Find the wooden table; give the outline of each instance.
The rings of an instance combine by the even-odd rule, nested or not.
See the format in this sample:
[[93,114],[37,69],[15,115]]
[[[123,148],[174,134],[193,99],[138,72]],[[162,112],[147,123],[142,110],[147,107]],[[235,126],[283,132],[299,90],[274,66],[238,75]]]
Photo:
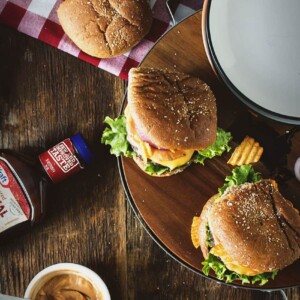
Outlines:
[[[0,148],[8,148],[29,153],[34,156],[63,139],[79,131],[85,136],[97,158],[95,164],[87,170],[56,186],[51,190],[46,220],[21,237],[6,245],[0,245],[0,293],[22,296],[28,284],[35,274],[47,266],[61,262],[71,262],[85,265],[98,273],[106,283],[113,299],[244,299],[282,299],[279,291],[271,294],[250,290],[236,289],[207,280],[186,269],[167,255],[161,248],[154,243],[136,218],[125,198],[117,167],[116,159],[109,155],[109,149],[100,143],[101,134],[104,127],[103,120],[106,115],[117,117],[127,82],[49,46],[8,28],[0,26]],[[287,291],[289,299],[300,299],[300,288]]]

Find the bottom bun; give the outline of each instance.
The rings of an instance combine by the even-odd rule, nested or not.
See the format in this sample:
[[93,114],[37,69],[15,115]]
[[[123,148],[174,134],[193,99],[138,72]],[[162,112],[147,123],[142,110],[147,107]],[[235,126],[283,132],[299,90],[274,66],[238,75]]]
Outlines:
[[[165,177],[177,174],[181,172],[191,164],[189,163],[177,168],[171,171],[164,172],[163,174],[153,174],[150,176],[159,177]],[[142,170],[143,170],[146,174],[151,175],[145,171],[146,165],[146,163],[139,157],[135,155],[133,158],[136,163],[140,168]]]

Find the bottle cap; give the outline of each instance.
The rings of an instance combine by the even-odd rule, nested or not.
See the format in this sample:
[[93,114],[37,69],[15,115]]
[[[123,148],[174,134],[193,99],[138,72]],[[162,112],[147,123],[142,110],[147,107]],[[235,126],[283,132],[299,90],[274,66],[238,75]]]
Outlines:
[[78,133],[70,137],[71,140],[73,145],[76,149],[78,153],[83,160],[86,164],[91,164],[94,159],[94,156],[88,147],[83,137],[80,133]]

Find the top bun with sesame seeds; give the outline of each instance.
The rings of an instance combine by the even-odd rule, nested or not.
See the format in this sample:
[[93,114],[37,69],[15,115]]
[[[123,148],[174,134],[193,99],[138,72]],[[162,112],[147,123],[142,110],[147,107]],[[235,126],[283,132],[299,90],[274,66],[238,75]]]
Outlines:
[[[221,275],[225,278],[233,275],[235,279],[248,280],[247,283],[254,283],[265,276],[272,278],[276,275],[277,271],[291,264],[300,257],[300,218],[299,211],[293,207],[292,203],[282,196],[275,181],[270,179],[266,179],[251,183],[247,183],[232,186],[227,188],[222,196],[217,195],[210,199],[204,207],[198,221],[198,241],[205,259],[212,267],[216,259],[226,267],[228,271],[223,270]],[[217,276],[220,268],[215,269]]]
[[150,29],[152,21],[152,13],[147,0],[65,0],[58,8],[57,12],[60,23],[65,32],[74,43],[83,51],[92,56],[100,58],[108,58],[118,56],[126,52],[140,42]]
[[187,74],[151,68],[132,68],[129,73],[128,104],[131,114],[139,133],[152,143],[160,148],[183,150],[200,150],[206,148],[214,143],[216,138],[217,124],[217,111],[215,98],[209,86],[198,78]]
[[152,68],[132,68],[129,73],[128,94],[128,104],[125,110],[127,139],[136,154],[135,161],[145,171],[154,176],[168,176],[183,171],[192,161],[195,151],[204,149],[215,143],[217,134],[217,111],[215,98],[209,86],[198,78],[187,74]]

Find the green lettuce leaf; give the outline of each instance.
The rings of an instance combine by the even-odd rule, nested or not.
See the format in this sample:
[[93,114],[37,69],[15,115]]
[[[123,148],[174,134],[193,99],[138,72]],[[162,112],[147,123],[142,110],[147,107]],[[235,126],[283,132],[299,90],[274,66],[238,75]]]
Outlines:
[[107,116],[103,122],[110,126],[106,127],[102,135],[101,142],[105,144],[105,145],[109,145],[111,146],[110,153],[117,156],[121,156],[121,155],[132,158],[134,154],[134,152],[131,147],[127,140],[126,121],[125,116],[120,116],[114,119],[108,117]]
[[216,140],[214,144],[205,149],[196,152],[196,154],[194,158],[194,162],[198,163],[203,164],[206,158],[212,158],[216,156],[221,156],[226,149],[227,153],[231,149],[229,145],[228,144],[229,142],[232,138],[231,133],[227,132],[220,128],[218,128],[217,131]]
[[160,175],[170,170],[169,168],[161,165],[152,163],[153,162],[148,161],[144,170],[146,172],[151,175],[158,174],[156,175]]
[[207,223],[205,227],[206,231],[206,238],[205,242],[207,245],[210,250],[212,247],[213,247],[211,234],[210,233],[209,225]]
[[207,259],[203,262],[202,263],[203,267],[202,270],[204,274],[208,276],[211,269],[215,272],[217,278],[221,280],[225,280],[225,282],[230,283],[234,281],[235,280],[241,280],[242,285],[243,284],[247,283],[249,284],[253,284],[258,283],[259,285],[263,285],[267,283],[270,279],[274,279],[278,272],[278,270],[276,270],[272,272],[267,272],[253,276],[242,275],[228,269],[226,267],[223,262],[220,261],[217,257],[212,254],[209,254]]
[[218,189],[220,197],[223,194],[228,187],[236,185],[240,185],[248,182],[253,183],[251,182],[256,182],[262,179],[262,177],[260,173],[255,171],[252,165],[242,165],[232,170],[232,175],[230,176],[226,176],[225,180],[225,184],[220,188]]

